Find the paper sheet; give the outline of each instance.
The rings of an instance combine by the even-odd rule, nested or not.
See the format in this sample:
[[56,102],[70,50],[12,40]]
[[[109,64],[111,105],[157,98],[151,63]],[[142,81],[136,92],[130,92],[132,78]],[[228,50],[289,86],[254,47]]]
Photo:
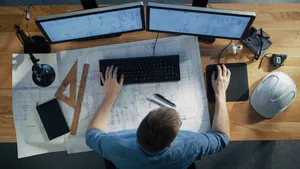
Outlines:
[[[32,65],[29,55],[23,54],[14,54],[12,59],[13,69],[13,107],[14,121],[16,130],[17,140],[18,154],[18,158],[28,157],[29,156],[51,152],[62,151],[66,150],[65,145],[65,140],[64,136],[59,137],[50,141],[49,141],[44,128],[37,112],[36,107],[38,105],[48,101],[54,98],[54,94],[56,91],[59,84],[59,80],[60,79],[56,78],[52,85],[46,88],[41,88],[35,85],[32,80],[32,73],[31,69]],[[36,58],[40,59],[40,63],[45,63],[50,65],[54,68],[55,72],[58,72],[56,58],[56,54],[35,54]]]
[[[210,129],[210,121],[206,98],[206,93],[200,57],[200,53],[197,38],[193,36],[180,36],[176,37],[158,39],[156,46],[156,55],[174,55],[176,54],[180,56],[181,81],[177,82],[170,82],[145,84],[125,85],[119,95],[117,100],[114,105],[109,122],[109,131],[111,132],[129,129],[136,129],[142,119],[146,116],[148,112],[159,107],[159,106],[148,101],[147,98],[152,98],[153,93],[160,93],[177,105],[176,109],[180,114],[181,119],[183,123],[181,127],[182,130],[188,130],[198,132],[205,132]],[[154,40],[147,40],[145,41],[135,42],[106,46],[66,51],[58,53],[58,65],[64,65],[59,67],[59,73],[63,78],[76,59],[78,59],[78,65],[82,65],[86,63],[90,64],[90,68],[89,73],[80,120],[76,140],[81,136],[81,143],[85,145],[84,134],[90,121],[104,97],[104,88],[100,85],[99,68],[99,59],[105,59],[118,58],[152,56],[153,50]],[[89,147],[85,149],[77,142],[67,140],[67,151],[70,153],[75,152],[90,151]],[[79,66],[78,78],[81,74],[82,66]],[[63,108],[67,111],[68,105]],[[72,118],[73,113],[70,114]]]
[[[67,150],[70,153],[82,152],[91,150],[85,143],[85,133],[88,125],[104,97],[104,89],[100,84],[99,59],[152,56],[153,50],[154,40],[142,41],[74,50],[60,52],[56,54],[43,54],[35,56],[41,60],[39,63],[46,63],[51,65],[55,70],[57,76],[54,83],[50,86],[46,88],[40,88],[33,83],[31,77],[31,70],[32,64],[28,55],[13,55],[13,105],[14,119],[16,128],[18,145],[18,158],[51,152]],[[151,96],[155,93],[160,93],[177,105],[176,109],[180,114],[182,122],[181,130],[188,130],[198,132],[207,132],[210,128],[210,122],[203,75],[197,38],[193,36],[179,36],[175,37],[158,39],[156,46],[156,55],[180,55],[181,80],[178,82],[172,82],[130,85],[125,85],[122,90],[115,103],[109,121],[109,132],[130,129],[136,129],[141,121],[147,114],[151,110],[158,108],[159,106],[148,101],[147,98],[156,99]],[[89,73],[76,137],[68,134],[49,141],[45,136],[45,131],[35,108],[37,104],[41,104],[54,98],[54,94],[61,82],[65,77],[74,63],[78,58],[77,89],[78,90],[84,62],[90,65]],[[63,113],[69,127],[71,126],[74,112],[74,109],[62,102],[59,102]]]

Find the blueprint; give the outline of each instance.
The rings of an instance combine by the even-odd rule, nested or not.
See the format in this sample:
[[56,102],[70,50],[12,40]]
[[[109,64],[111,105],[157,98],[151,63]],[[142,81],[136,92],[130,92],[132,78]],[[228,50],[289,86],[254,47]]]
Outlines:
[[[125,85],[118,97],[115,103],[108,123],[110,132],[112,132],[129,129],[136,129],[141,121],[149,111],[160,107],[148,101],[147,98],[153,99],[153,93],[160,93],[177,105],[176,110],[178,111],[183,123],[181,127],[182,130],[188,130],[198,132],[204,132],[210,129],[210,121],[206,98],[206,94],[198,44],[197,37],[189,36],[177,36],[179,37],[163,38],[158,40],[156,46],[156,55],[174,55],[176,54],[180,56],[181,81],[177,82],[158,83],[146,84]],[[69,153],[75,152],[79,152],[76,147],[82,151],[89,151],[89,148],[84,149],[78,142],[85,144],[84,135],[88,125],[104,97],[104,89],[100,84],[99,63],[99,59],[123,58],[130,57],[143,57],[152,56],[153,50],[154,40],[148,40],[144,41],[127,43],[107,46],[65,51],[58,53],[58,65],[65,65],[58,67],[60,74],[63,78],[76,59],[78,59],[78,64],[82,65],[86,63],[90,64],[90,69],[81,112],[81,118],[76,138],[71,139],[80,141],[68,141],[72,136],[68,136],[67,143],[68,147],[67,149]],[[83,68],[79,66],[80,69],[77,77],[79,77]],[[69,109],[67,105],[62,109]],[[69,113],[71,118],[74,113]]]
[[[104,59],[134,57],[145,57],[153,55],[153,50],[154,40],[142,41],[74,50],[64,51],[55,54],[35,55],[41,59],[40,63],[47,63],[54,67],[57,76],[55,81],[50,87],[44,88],[40,88],[31,82],[31,64],[29,58],[23,55],[14,55],[13,58],[19,58],[25,60],[14,66],[14,61],[19,59],[13,59],[13,94],[13,108],[18,144],[18,158],[51,152],[67,150],[70,153],[82,152],[92,150],[86,145],[84,135],[90,122],[97,110],[104,97],[105,90],[100,84],[99,59]],[[146,99],[151,99],[155,100],[153,93],[159,93],[176,104],[176,108],[182,121],[181,130],[188,130],[196,132],[205,132],[210,130],[210,122],[204,81],[197,37],[191,36],[178,36],[176,37],[164,38],[158,39],[156,46],[156,56],[163,55],[179,55],[180,59],[180,66],[181,80],[177,82],[172,82],[128,85],[124,85],[113,107],[109,122],[109,132],[131,129],[136,129],[141,121],[150,111],[160,107]],[[83,68],[83,64],[90,64],[89,72],[76,136],[67,134],[50,141],[45,137],[46,134],[40,119],[35,108],[36,106],[54,98],[54,94],[76,60],[78,60],[77,85],[77,91],[78,89]],[[69,127],[71,126],[74,113],[74,109],[63,102],[59,102],[63,113]],[[64,94],[68,94],[67,90]]]
[[[60,82],[58,78],[56,78],[52,85],[46,88],[40,88],[34,84],[31,77],[32,73],[31,69],[32,65],[29,55],[21,54],[14,54],[12,58],[13,76],[13,107],[14,121],[16,130],[17,140],[18,158],[21,158],[29,156],[51,152],[62,151],[66,150],[65,145],[65,140],[64,136],[49,141],[44,128],[37,112],[36,107],[38,105],[48,101],[54,98],[54,93],[55,93]],[[50,65],[54,68],[55,72],[58,72],[56,58],[56,54],[35,54],[36,58],[40,59],[40,63],[46,63]]]
[[43,103],[50,100],[54,98],[54,93],[56,92],[50,91],[46,91],[38,89],[28,89],[22,90],[13,90],[13,107],[15,127],[16,129],[17,140],[18,158],[21,158],[41,154],[52,152],[61,151],[66,151],[65,144],[65,140],[64,136],[59,137],[50,141],[48,139],[45,130],[37,112],[35,108],[39,102]]

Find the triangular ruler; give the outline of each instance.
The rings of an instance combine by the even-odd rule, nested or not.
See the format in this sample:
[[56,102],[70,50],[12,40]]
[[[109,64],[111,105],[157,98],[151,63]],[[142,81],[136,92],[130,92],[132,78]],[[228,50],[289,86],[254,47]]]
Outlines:
[[[72,67],[63,81],[55,94],[55,97],[64,102],[70,106],[74,108],[76,107],[76,92],[77,74],[77,64],[78,60],[76,60]],[[64,95],[64,91],[65,91],[68,85],[70,85],[69,96]]]

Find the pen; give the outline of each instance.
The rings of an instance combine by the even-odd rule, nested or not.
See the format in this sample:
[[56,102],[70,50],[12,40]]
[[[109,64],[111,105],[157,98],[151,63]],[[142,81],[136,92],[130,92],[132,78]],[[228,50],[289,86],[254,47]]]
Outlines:
[[155,97],[161,101],[173,107],[176,107],[176,104],[175,104],[164,97],[162,95],[155,93],[154,96]]
[[152,99],[148,98],[147,97],[148,102],[149,100],[150,102],[155,104],[161,107],[166,107],[166,106]]

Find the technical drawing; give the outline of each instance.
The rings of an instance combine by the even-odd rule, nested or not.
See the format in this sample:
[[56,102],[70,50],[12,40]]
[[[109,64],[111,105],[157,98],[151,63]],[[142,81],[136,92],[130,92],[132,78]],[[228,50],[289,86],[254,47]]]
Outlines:
[[[198,132],[204,132],[210,130],[210,122],[204,81],[197,37],[191,36],[179,36],[175,37],[165,38],[158,39],[156,46],[156,56],[163,55],[179,55],[180,59],[181,81],[175,82],[124,85],[123,88],[114,104],[108,124],[109,132],[132,129],[136,129],[141,121],[151,110],[159,108],[159,106],[147,100],[147,98],[155,99],[152,94],[157,93],[161,94],[173,102],[177,105],[176,109],[182,121],[181,130],[188,130]],[[23,136],[26,132],[22,128],[31,122],[34,125],[29,125],[26,134],[37,137],[31,137],[37,142],[44,143],[48,142],[43,137],[44,131],[38,119],[38,115],[33,113],[29,116],[28,112],[35,112],[36,103],[41,104],[53,98],[58,86],[65,77],[76,60],[78,59],[78,80],[82,72],[82,65],[86,63],[91,65],[90,66],[80,117],[76,138],[83,140],[89,123],[93,117],[105,96],[104,88],[100,84],[99,60],[104,59],[134,57],[145,57],[153,55],[153,45],[155,40],[145,40],[147,41],[134,42],[74,50],[65,51],[57,53],[57,86],[53,86],[47,91],[36,86],[32,86],[32,88],[19,88],[13,90],[13,101],[15,122],[17,127],[18,145],[21,141],[25,147],[30,145],[25,144]],[[86,145],[84,141],[74,144],[74,140],[69,142],[70,139],[66,139],[61,142],[62,145],[66,143],[68,152],[74,152],[91,151]],[[74,109],[66,104],[60,102],[61,109],[68,125],[71,126],[74,112]],[[18,153],[24,150],[18,147]],[[41,153],[40,149],[36,154]],[[24,85],[27,86],[27,80]],[[76,86],[79,87],[79,81]],[[57,150],[53,148],[51,151]],[[18,84],[21,87],[22,83]]]
[[[193,49],[197,47],[197,43],[193,37],[184,36],[180,37],[163,39],[159,39],[157,43],[156,53],[160,55],[176,54],[180,54],[181,81],[177,82],[143,84],[125,85],[119,95],[117,100],[114,105],[108,125],[111,132],[120,130],[137,128],[140,122],[147,114],[151,110],[158,108],[158,106],[148,101],[147,98],[153,98],[153,93],[159,93],[179,105],[176,107],[183,122],[187,124],[196,119],[199,121],[209,121],[206,99],[206,96],[201,65],[199,66],[200,61],[198,50]],[[90,71],[87,83],[87,89],[84,97],[90,98],[88,102],[85,98],[82,111],[86,111],[86,118],[94,115],[105,95],[104,88],[100,85],[99,60],[102,59],[151,56],[153,51],[153,41],[144,41],[143,43],[137,42],[115,45],[70,51],[70,55],[65,57],[73,57],[76,52],[79,55],[83,54],[83,56],[75,56],[78,60],[79,64],[90,63]],[[199,131],[199,124],[197,128],[196,125],[193,131]],[[184,40],[186,46],[182,46]]]

